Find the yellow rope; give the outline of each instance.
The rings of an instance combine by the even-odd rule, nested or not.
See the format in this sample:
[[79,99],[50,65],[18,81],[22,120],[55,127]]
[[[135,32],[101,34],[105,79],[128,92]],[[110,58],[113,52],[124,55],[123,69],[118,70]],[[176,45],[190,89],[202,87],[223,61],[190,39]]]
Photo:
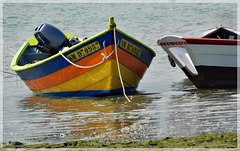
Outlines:
[[114,37],[115,51],[117,65],[118,71],[119,76],[123,91],[123,93],[125,97],[128,101],[128,102],[132,102],[131,101],[127,96],[125,90],[124,84],[122,78],[120,68],[118,57],[117,51],[116,36],[116,30],[115,29],[117,28],[114,27]]

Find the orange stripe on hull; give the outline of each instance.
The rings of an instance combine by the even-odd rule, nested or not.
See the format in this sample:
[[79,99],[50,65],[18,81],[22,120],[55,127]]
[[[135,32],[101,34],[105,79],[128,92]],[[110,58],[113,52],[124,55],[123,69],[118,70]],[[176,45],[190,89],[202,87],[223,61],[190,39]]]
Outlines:
[[[89,92],[87,91],[107,91],[116,90],[121,88],[121,84],[119,78],[118,71],[116,67],[116,60],[112,60],[105,63],[86,73],[80,75],[70,80],[53,87],[50,88],[37,91],[33,91],[36,93],[51,93],[72,92],[77,92],[81,91],[87,93]],[[135,89],[138,85],[141,79],[137,74],[128,68],[122,65],[120,65],[121,72],[121,76],[122,76],[125,88],[130,88]]]
[[[95,67],[84,69],[86,68],[79,68],[72,65],[69,65],[69,66],[62,69],[58,71],[43,77],[36,79],[32,80],[24,81],[25,83],[31,90],[36,91],[45,89],[58,85],[74,78],[91,70],[95,68]],[[118,48],[118,52],[119,60],[120,63],[133,71],[137,74],[142,78],[148,66],[144,63],[129,53],[128,53],[120,48]],[[96,64],[101,61],[102,61],[103,55],[101,55],[101,53],[105,54],[105,53],[104,49],[101,50],[74,63],[83,66],[88,66]],[[106,48],[107,52],[107,56],[108,55],[113,51],[115,45],[111,45]],[[105,61],[106,62],[110,60],[115,60],[115,52],[112,56]]]
[[125,51],[120,48],[118,48],[118,56],[119,62],[123,65],[127,67],[133,71],[137,74],[142,78],[144,75],[148,67],[147,65],[135,57]]

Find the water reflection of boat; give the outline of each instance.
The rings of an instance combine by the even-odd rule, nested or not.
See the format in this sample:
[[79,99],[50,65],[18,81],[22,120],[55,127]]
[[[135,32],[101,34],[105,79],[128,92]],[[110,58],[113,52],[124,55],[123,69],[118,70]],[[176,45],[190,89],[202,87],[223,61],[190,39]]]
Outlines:
[[[36,29],[35,36],[26,41],[12,60],[11,65],[12,70],[16,71],[19,76],[33,92],[39,94],[65,96],[86,96],[117,93],[122,92],[122,87],[125,87],[126,92],[135,92],[141,79],[150,65],[155,53],[152,49],[125,33],[117,29],[113,18],[109,18],[109,28],[106,30],[96,35],[85,40],[67,33],[63,33],[52,25],[47,24],[43,24]],[[119,72],[120,69],[121,75]]]
[[[64,134],[71,139],[79,139],[83,138],[90,137],[112,131],[119,130],[123,128],[131,125],[142,116],[140,115],[134,116],[130,114],[132,110],[136,110],[144,108],[144,103],[149,100],[146,96],[142,95],[135,95],[131,98],[132,102],[128,102],[128,104],[124,105],[125,102],[123,97],[116,101],[117,98],[110,97],[87,99],[72,98],[60,99],[54,99],[46,98],[35,96],[26,98],[25,101],[23,108],[32,110],[33,108],[32,112],[40,111],[44,111],[43,115],[39,115],[40,118],[36,117],[32,119],[30,124],[36,124],[41,127],[42,124],[44,128],[44,126],[49,125],[49,126],[54,125],[54,130],[53,128],[52,133],[57,134]],[[117,134],[113,132],[111,137],[116,137]],[[42,136],[44,132],[39,132]],[[46,127],[47,130],[51,127]],[[51,136],[47,134],[45,135]]]
[[240,42],[237,36],[240,36],[239,32],[227,28],[221,27],[205,32],[202,38],[186,38],[175,36],[166,36],[159,39],[157,43],[166,51],[169,56],[169,60],[174,67],[175,63],[179,66],[188,77],[193,83],[196,87],[201,88],[237,88],[237,43]]

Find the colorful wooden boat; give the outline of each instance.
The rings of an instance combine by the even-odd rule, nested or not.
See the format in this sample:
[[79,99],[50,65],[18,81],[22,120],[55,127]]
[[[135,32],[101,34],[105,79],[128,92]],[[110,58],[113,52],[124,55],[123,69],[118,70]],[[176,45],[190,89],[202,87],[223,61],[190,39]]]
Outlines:
[[[126,92],[135,92],[141,79],[150,65],[155,53],[152,49],[132,37],[117,29],[112,16],[109,20],[109,27],[104,31],[96,35],[85,40],[79,38],[69,33],[63,33],[53,26],[47,24],[43,24],[36,29],[35,35],[26,41],[14,57],[11,63],[11,67],[31,90],[36,94],[64,96],[82,96],[105,95],[109,95],[122,92],[122,86],[120,80],[121,77]],[[117,63],[119,62],[120,69],[117,68]],[[116,46],[117,51],[114,50]]]
[[170,61],[173,66],[175,66],[175,62],[179,66],[197,88],[237,88],[237,68],[238,70],[237,61],[237,45],[240,41],[238,38],[240,34],[236,31],[226,28],[220,26],[220,27],[205,32],[201,38],[185,38],[177,36],[166,36],[159,39],[157,43],[159,44],[168,55]]

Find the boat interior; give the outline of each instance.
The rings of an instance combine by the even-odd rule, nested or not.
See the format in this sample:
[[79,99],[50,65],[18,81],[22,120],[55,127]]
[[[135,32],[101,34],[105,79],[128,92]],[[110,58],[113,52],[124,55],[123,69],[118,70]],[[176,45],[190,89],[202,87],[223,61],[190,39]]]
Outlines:
[[38,52],[37,47],[38,46],[28,46],[20,58],[18,62],[18,65],[22,66],[27,64],[32,63],[45,59],[49,57],[49,54],[41,52]]
[[239,34],[235,32],[222,27],[221,27],[217,29],[202,37],[203,38],[209,38],[224,39],[240,39],[237,37],[240,37],[240,36]]

